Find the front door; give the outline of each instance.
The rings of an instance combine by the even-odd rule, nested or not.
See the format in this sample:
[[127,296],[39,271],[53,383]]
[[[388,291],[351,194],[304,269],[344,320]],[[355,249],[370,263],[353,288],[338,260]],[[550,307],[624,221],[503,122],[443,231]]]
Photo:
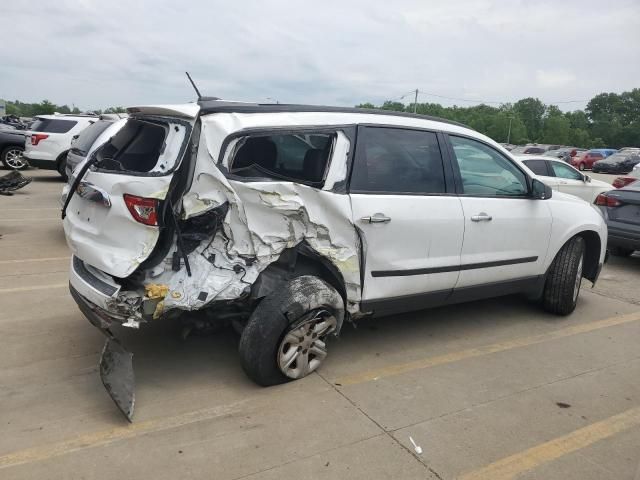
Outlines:
[[530,198],[527,175],[513,161],[488,144],[474,139],[450,135],[449,139],[453,148],[458,186],[465,219],[464,240],[461,255],[461,271],[455,290],[477,286],[487,287],[492,284],[537,277],[545,271],[543,267],[548,248],[552,219],[549,207],[544,201]]
[[362,238],[365,259],[364,272],[363,308],[374,310],[377,314],[412,310],[443,301],[449,295],[457,280],[464,229],[463,213],[459,198],[455,195],[451,176],[446,180],[440,145],[436,134],[428,131],[381,127],[360,127],[350,187],[350,193],[354,223]]

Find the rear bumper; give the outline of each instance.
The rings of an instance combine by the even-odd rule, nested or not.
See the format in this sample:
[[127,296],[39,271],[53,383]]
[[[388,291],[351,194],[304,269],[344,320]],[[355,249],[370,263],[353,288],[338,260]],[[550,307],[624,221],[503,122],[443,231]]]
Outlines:
[[613,225],[609,224],[608,231],[608,245],[628,249],[640,250],[640,225],[626,225],[622,227],[620,226],[619,222],[614,222],[617,224]]
[[28,163],[31,167],[35,167],[40,169],[55,170],[57,169],[57,167],[55,159],[43,159],[33,158],[23,155],[23,157]]

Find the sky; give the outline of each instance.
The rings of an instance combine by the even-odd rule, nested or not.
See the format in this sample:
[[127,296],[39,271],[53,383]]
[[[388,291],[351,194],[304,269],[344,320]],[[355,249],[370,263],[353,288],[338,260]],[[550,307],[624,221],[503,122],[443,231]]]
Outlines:
[[379,104],[386,100],[413,102],[413,90],[420,89],[419,101],[466,106],[484,102],[512,102],[532,95],[546,103],[567,102],[558,105],[564,110],[583,109],[589,99],[600,92],[620,92],[640,87],[640,0],[567,0],[545,1],[496,0],[420,1],[344,0],[340,1],[274,0],[264,1],[160,0],[3,0],[0,30],[4,42],[0,52],[0,98],[30,102],[45,100],[86,109],[151,104],[192,102],[196,97],[183,72],[190,71],[202,94],[240,101],[320,104],[346,106],[367,102]]

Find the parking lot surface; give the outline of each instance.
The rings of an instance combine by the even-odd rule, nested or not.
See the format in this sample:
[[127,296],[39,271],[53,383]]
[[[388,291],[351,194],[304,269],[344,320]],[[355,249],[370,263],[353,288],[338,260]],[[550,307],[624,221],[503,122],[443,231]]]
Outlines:
[[[257,387],[241,372],[237,351],[238,337],[230,331],[211,336],[181,339],[177,325],[162,321],[119,335],[135,354],[137,392],[135,421],[128,425],[102,387],[96,367],[104,337],[83,318],[67,291],[69,257],[63,234],[58,203],[62,183],[54,172],[28,171],[35,181],[12,197],[0,197],[0,479],[44,478],[49,479],[158,478],[272,479],[279,478],[424,479],[640,479],[640,256],[609,259],[594,290],[585,281],[576,312],[565,318],[553,316],[518,297],[506,297],[361,322],[354,328],[346,325],[340,338],[330,344],[330,354],[322,370],[300,381],[269,388]],[[422,449],[418,455],[410,439]],[[611,181],[611,176],[593,175]]]

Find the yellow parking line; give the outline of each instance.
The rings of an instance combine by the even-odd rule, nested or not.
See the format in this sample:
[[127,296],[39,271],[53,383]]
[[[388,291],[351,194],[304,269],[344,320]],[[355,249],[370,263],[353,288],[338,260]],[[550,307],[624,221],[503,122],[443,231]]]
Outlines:
[[459,480],[479,480],[483,479],[498,480],[505,480],[512,479],[521,474],[573,452],[636,426],[640,425],[640,407],[635,407],[619,414],[576,430],[568,434],[497,461],[479,469],[467,473],[459,477]]
[[70,258],[68,255],[63,257],[56,257],[34,258],[24,259],[4,260],[0,260],[0,264],[12,264],[32,262],[58,261],[59,260],[69,260]]
[[3,289],[0,289],[0,294],[13,293],[41,290],[56,288],[68,287],[68,283],[62,283],[58,284],[52,284],[32,286],[19,287]]
[[156,432],[172,429],[203,421],[231,415],[239,411],[243,401],[232,404],[194,411],[171,417],[150,420],[106,430],[84,434],[71,439],[51,444],[21,450],[0,456],[0,469],[44,460],[89,448],[108,445],[118,441]]
[[15,221],[23,222],[25,223],[29,222],[44,221],[58,221],[62,222],[62,221],[59,216],[53,216],[55,217],[33,218],[0,218],[0,222]]
[[623,324],[640,320],[640,311],[628,314],[609,318],[602,320],[577,325],[541,334],[496,343],[421,359],[407,363],[395,364],[380,368],[346,376],[334,381],[344,386],[362,383],[409,372],[472,358],[537,344],[578,334]]

